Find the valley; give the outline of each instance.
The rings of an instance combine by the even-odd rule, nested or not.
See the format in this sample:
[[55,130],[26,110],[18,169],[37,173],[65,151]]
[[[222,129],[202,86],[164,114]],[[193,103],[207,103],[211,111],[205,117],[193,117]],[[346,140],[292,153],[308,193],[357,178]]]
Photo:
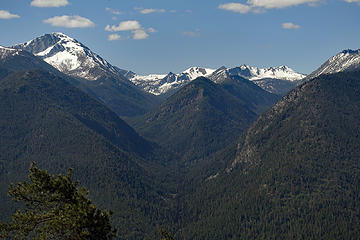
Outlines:
[[69,167],[74,169],[74,178],[89,190],[91,199],[102,209],[110,209],[114,212],[111,221],[118,231],[118,239],[160,239],[158,229],[164,228],[173,233],[176,239],[355,239],[359,236],[360,216],[360,151],[360,50],[345,50],[332,57],[309,75],[299,73],[285,65],[277,67],[255,67],[243,64],[238,67],[213,69],[194,66],[180,73],[142,75],[114,66],[80,42],[62,33],[53,33],[41,36],[24,43],[0,48],[0,203],[1,221],[8,220],[17,207],[7,195],[8,184],[25,180],[29,166],[32,162],[54,174],[65,173]]

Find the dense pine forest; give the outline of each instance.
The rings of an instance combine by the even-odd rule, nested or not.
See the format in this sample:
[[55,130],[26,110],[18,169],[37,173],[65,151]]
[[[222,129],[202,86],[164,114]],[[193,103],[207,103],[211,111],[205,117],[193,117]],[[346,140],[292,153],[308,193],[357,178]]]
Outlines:
[[[79,78],[79,72],[60,71],[35,54],[46,49],[45,43],[57,44],[65,40],[82,47],[87,54],[98,61],[99,57],[76,41],[62,34],[47,34],[33,43],[0,49],[0,236],[4,239],[357,239],[360,234],[360,65],[348,64],[360,51],[343,51],[325,63],[309,77],[298,80],[270,79],[250,80],[251,67],[229,69],[221,68],[209,75],[191,79],[189,74],[167,76],[159,82],[169,84],[179,80],[183,84],[170,89],[165,95],[153,95],[131,82],[127,76],[133,73],[110,66],[105,60],[91,69],[89,76],[97,79]],[[303,76],[284,67],[275,69],[289,72],[294,76]],[[207,74],[212,70],[196,69]]]

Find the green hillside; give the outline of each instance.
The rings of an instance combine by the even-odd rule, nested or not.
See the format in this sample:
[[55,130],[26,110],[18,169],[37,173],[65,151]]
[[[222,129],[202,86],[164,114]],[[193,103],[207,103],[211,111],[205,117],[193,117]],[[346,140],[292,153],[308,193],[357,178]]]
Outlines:
[[154,186],[158,185],[151,171],[162,168],[140,156],[151,156],[154,146],[137,135],[138,134],[115,114],[64,80],[52,74],[39,71],[26,71],[13,74],[0,80],[0,183],[0,211],[3,217],[10,216],[15,206],[10,203],[6,193],[9,182],[16,182],[25,178],[31,162],[35,161],[39,167],[46,169],[53,173],[64,172],[71,167],[75,169],[74,178],[78,180],[90,190],[90,195],[99,206],[108,208],[116,211],[113,218],[115,226],[120,230],[120,236],[125,239],[136,239],[153,234],[155,221],[164,215],[162,211],[164,203],[162,190]]
[[[237,139],[240,134],[256,119],[258,111],[266,105],[269,106],[275,101],[276,97],[271,94],[266,93],[265,96],[260,96],[264,91],[248,81],[243,78],[239,81],[235,80],[231,83],[227,82],[222,85],[217,84],[205,78],[198,78],[182,88],[163,102],[160,106],[140,119],[135,120],[133,125],[138,132],[145,137],[172,151],[179,156],[182,160],[189,161],[202,159],[219,150]],[[242,83],[241,81],[247,81],[249,83]],[[248,93],[249,89],[254,91]],[[255,103],[254,98],[258,98]]]
[[202,182],[195,192],[183,198],[184,214],[183,227],[177,234],[187,239],[357,239],[360,234],[360,127],[360,72],[324,75],[298,87],[287,95],[270,110],[265,113],[251,126],[238,145],[236,154],[226,171],[221,172],[217,178]]

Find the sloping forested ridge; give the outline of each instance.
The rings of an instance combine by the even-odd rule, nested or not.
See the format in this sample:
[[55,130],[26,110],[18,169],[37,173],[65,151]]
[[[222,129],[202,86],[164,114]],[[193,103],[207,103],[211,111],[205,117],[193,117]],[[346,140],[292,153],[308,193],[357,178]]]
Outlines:
[[[360,234],[360,127],[360,72],[352,72],[321,76],[297,87],[261,116],[246,130],[258,113],[262,112],[277,96],[257,94],[257,88],[242,79],[227,79],[219,85],[203,78],[191,82],[159,107],[160,111],[150,113],[145,117],[164,121],[153,131],[163,137],[164,146],[174,146],[171,139],[157,131],[163,127],[172,127],[175,133],[181,128],[189,131],[184,136],[184,143],[200,128],[204,134],[213,133],[210,143],[205,143],[203,149],[196,147],[187,152],[186,159],[195,159],[191,169],[184,174],[182,167],[173,169],[165,165],[166,161],[176,161],[178,156],[159,155],[157,146],[142,138],[114,113],[55,74],[39,71],[11,72],[17,70],[3,67],[0,72],[0,211],[3,217],[11,215],[16,206],[11,204],[6,194],[8,183],[23,180],[32,161],[53,173],[65,172],[70,166],[74,168],[74,177],[89,189],[91,198],[102,208],[114,210],[113,223],[119,230],[119,239],[154,239],[159,226],[166,226],[181,239],[356,239]],[[198,161],[202,155],[193,156],[207,147],[215,154]],[[221,133],[234,140],[216,138]],[[170,126],[169,118],[180,118]],[[240,131],[231,131],[232,125],[239,127]],[[246,94],[239,90],[254,92]],[[173,138],[178,141],[181,134]],[[225,121],[229,126],[221,126]]]
[[296,88],[265,113],[252,125],[239,143],[236,156],[228,167],[228,171],[209,181],[205,181],[196,191],[181,200],[185,209],[183,227],[178,232],[178,236],[187,239],[357,239],[360,234],[360,91],[360,72],[353,72],[321,76]]
[[31,162],[35,161],[39,167],[46,169],[53,173],[64,173],[69,167],[74,168],[74,178],[78,180],[90,190],[90,196],[100,207],[114,210],[113,221],[123,239],[153,238],[156,220],[164,218],[165,210],[165,203],[163,193],[151,172],[157,172],[162,167],[142,157],[151,156],[155,146],[138,136],[136,132],[115,114],[99,103],[64,80],[50,73],[39,71],[26,71],[13,73],[0,80],[0,203],[1,218],[10,217],[15,207],[6,195],[9,182],[16,182],[25,178]]
[[145,137],[173,151],[180,159],[186,163],[205,158],[236,140],[241,133],[256,119],[258,113],[275,103],[278,97],[263,90],[259,87],[247,80],[240,77],[226,80],[222,84],[217,84],[206,78],[202,77],[194,80],[182,88],[163,102],[160,106],[135,121],[133,125],[137,131]]

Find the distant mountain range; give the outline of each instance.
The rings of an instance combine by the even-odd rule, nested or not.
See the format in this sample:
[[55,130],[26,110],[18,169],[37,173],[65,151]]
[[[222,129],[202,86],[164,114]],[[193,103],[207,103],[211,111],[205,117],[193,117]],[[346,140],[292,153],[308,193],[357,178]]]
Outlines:
[[167,74],[152,74],[143,76],[135,74],[129,75],[127,76],[133,83],[142,88],[146,91],[151,93],[155,95],[159,95],[171,93],[185,85],[198,77],[208,77],[214,70],[206,68],[192,67],[178,74],[173,73],[171,72]]
[[[307,76],[296,72],[294,70],[286,66],[263,68],[252,67],[245,65],[241,65],[240,67],[230,68],[222,67],[216,70],[207,68],[197,67],[192,67],[178,74],[170,72],[169,74],[153,74],[142,76],[135,74],[131,74],[127,75],[130,81],[144,89],[146,91],[156,95],[165,95],[173,92],[198,77],[207,77],[215,82],[218,82],[230,76],[239,76],[252,81],[268,92],[281,94],[289,90],[296,85],[297,82]],[[278,87],[274,80],[277,80],[281,82],[288,83],[289,87],[285,90]]]

